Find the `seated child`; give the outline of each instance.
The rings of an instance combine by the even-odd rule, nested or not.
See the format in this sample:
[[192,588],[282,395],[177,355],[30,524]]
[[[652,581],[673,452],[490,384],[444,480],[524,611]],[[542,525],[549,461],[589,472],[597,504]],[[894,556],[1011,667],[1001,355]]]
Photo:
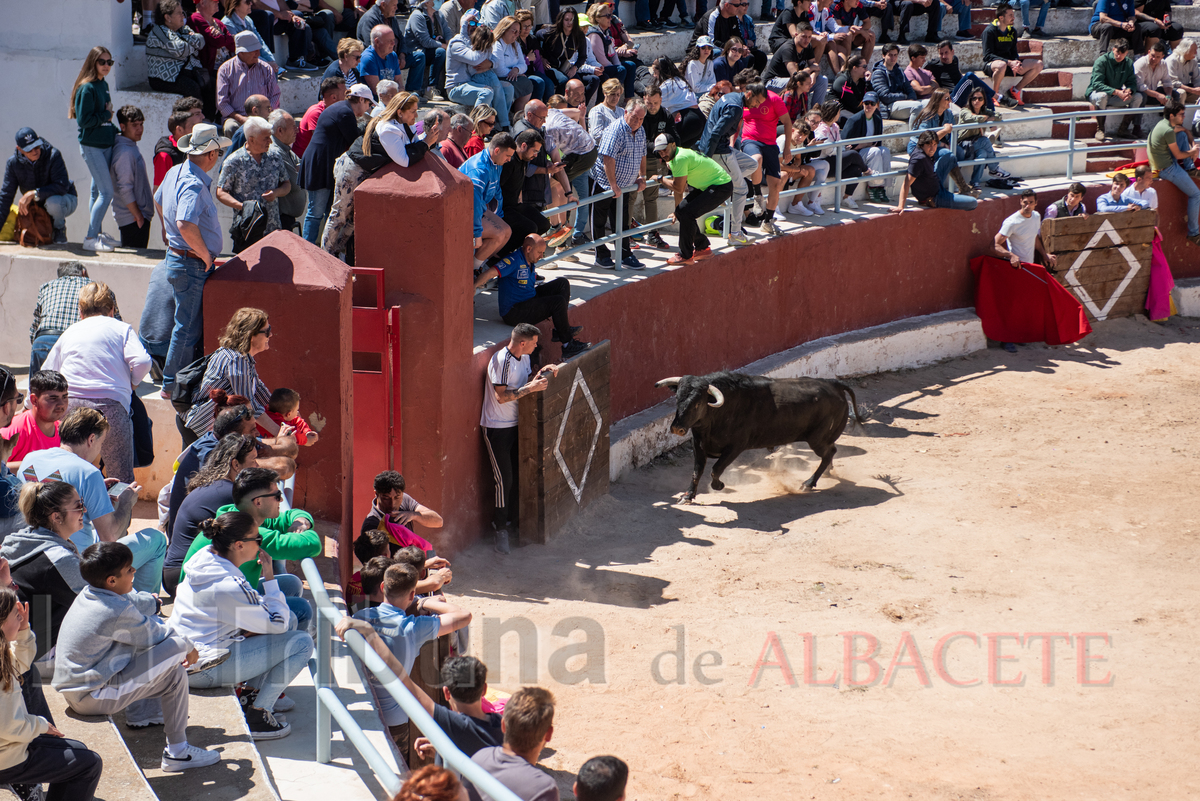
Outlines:
[[[301,397],[297,391],[287,388],[278,388],[271,393],[267,414],[270,419],[278,424],[286,423],[295,429],[294,434],[297,444],[303,446],[310,446],[316,443],[319,436],[298,413]],[[271,436],[271,433],[260,425],[257,430],[260,436]]]
[[[418,573],[410,564],[394,564],[386,569],[383,584],[385,602],[379,606],[355,612],[354,618],[371,624],[406,671],[411,671],[422,645],[464,627],[471,621],[471,613],[455,607],[443,601],[422,598],[419,611],[427,614],[412,617],[404,612],[415,602]],[[374,694],[380,699],[378,711],[401,756],[411,762],[408,716],[390,694],[379,685],[372,674],[367,677],[373,685]]]
[[45,717],[28,713],[22,693],[21,677],[32,665],[36,649],[36,638],[30,626],[28,604],[21,604],[15,592],[5,587],[0,589],[0,709],[0,785],[10,785],[20,799],[42,798],[40,784],[50,783],[48,797],[52,799],[92,799],[99,783],[102,770],[102,758],[79,741],[68,739]]
[[189,703],[188,666],[203,670],[224,662],[230,654],[226,649],[198,664],[198,652],[189,640],[171,630],[159,616],[143,614],[133,601],[148,594],[133,592],[133,552],[120,542],[102,542],[87,547],[80,558],[80,572],[87,583],[64,618],[58,637],[52,686],[61,692],[69,707],[82,715],[110,715],[125,709],[127,725],[133,728],[165,723],[167,744],[161,759],[161,770],[175,772],[212,765],[220,761],[220,753],[189,745],[186,736]]
[[368,560],[360,572],[361,582],[357,593],[351,593],[352,605],[355,611],[371,608],[384,602],[384,596],[382,590],[382,584],[384,576],[388,567],[396,563],[388,556],[377,556]]
[[452,574],[449,561],[441,557],[426,558],[426,554],[417,545],[409,545],[396,550],[393,556],[394,560],[412,565],[418,572],[419,578],[416,590],[417,596],[428,596],[439,592],[443,586],[452,580]]
[[[364,566],[373,558],[379,556],[389,557],[398,546],[392,543],[386,532],[380,529],[372,529],[363,532],[354,540],[353,547],[355,557],[360,565]],[[361,569],[353,573],[347,588],[347,594],[352,599],[364,595],[362,581],[362,574]]]
[[[352,628],[361,634],[457,747],[470,757],[482,748],[502,745],[503,739],[500,713],[484,712],[481,707],[483,697],[487,690],[487,667],[475,657],[453,657],[444,664],[441,671],[441,692],[449,706],[438,705],[412,677],[371,626],[363,621],[343,617],[335,626],[336,633],[344,638],[346,631]],[[414,743],[414,750],[423,759],[431,761],[436,752],[427,737],[418,737]]]

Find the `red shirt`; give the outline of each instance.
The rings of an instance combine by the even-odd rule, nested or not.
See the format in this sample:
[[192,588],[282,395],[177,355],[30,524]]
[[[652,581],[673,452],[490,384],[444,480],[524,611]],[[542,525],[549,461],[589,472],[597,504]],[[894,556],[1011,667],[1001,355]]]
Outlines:
[[[156,188],[161,184],[169,170],[175,165],[169,153],[160,152],[155,154],[153,158],[154,174],[154,187]],[[168,138],[173,146],[177,145],[176,139],[173,135],[169,135]]]
[[473,134],[464,146],[463,151],[466,155],[469,158],[483,151],[485,147],[485,143],[478,134]]
[[777,121],[788,114],[787,107],[783,100],[774,92],[768,91],[767,99],[756,108],[744,107],[743,114],[743,138],[752,140],[767,144],[776,144]]
[[323,100],[310,107],[303,116],[299,125],[297,137],[292,149],[295,154],[302,157],[314,133],[320,115],[326,106]]
[[[269,411],[265,412],[271,420],[281,425],[285,423],[295,428],[294,434],[298,445],[302,446],[306,445],[309,435],[312,431],[311,427],[297,414],[293,419],[285,419],[282,414]],[[260,436],[271,436],[273,435],[259,424],[257,429]]]
[[466,161],[468,157],[464,150],[448,138],[439,143],[440,150],[447,163],[452,167],[457,169]]
[[20,462],[29,453],[36,451],[59,447],[61,443],[58,435],[59,421],[54,421],[54,434],[50,438],[44,435],[37,424],[33,410],[26,410],[17,415],[9,426],[0,430],[0,437],[11,439],[15,433],[20,436],[8,461]]

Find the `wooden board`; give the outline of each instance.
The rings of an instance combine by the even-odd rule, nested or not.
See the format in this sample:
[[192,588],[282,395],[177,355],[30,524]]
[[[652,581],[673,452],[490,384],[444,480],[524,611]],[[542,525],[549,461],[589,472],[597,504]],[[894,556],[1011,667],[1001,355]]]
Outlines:
[[1080,301],[1090,322],[1126,316],[1143,311],[1149,283],[1150,267],[1157,212],[1153,210],[1111,213],[1071,218],[1044,220],[1042,227],[1042,238],[1048,250],[1057,256],[1058,264],[1054,277]]
[[576,514],[596,498],[608,492],[609,476],[610,381],[611,377],[610,344],[606,339],[583,354],[565,363],[544,392],[527,396],[519,401],[520,540],[524,544],[546,542]]
[[[1153,237],[1152,230],[1148,238],[1141,238],[1144,234],[1129,236],[1122,233],[1129,229],[1152,228],[1157,224],[1157,212],[1153,210],[1140,210],[1142,211],[1093,214],[1086,217],[1075,217],[1044,219],[1042,225],[1042,235],[1044,244],[1051,252],[1083,250],[1090,239],[1102,225],[1106,221],[1121,234],[1122,240],[1127,243],[1151,242]],[[1082,242],[1075,246],[1070,245],[1081,238]]]

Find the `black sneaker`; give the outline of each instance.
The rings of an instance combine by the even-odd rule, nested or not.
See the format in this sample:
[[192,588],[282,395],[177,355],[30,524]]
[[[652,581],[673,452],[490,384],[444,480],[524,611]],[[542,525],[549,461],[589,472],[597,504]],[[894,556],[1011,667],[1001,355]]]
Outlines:
[[961,29],[955,33],[956,38],[963,39],[971,39],[975,38],[970,29]]
[[646,238],[647,243],[652,247],[660,249],[667,249],[668,245],[662,238],[657,231],[651,231]]
[[590,348],[591,343],[578,340],[573,340],[562,347],[562,355],[564,359],[568,359],[578,355]]
[[597,254],[595,258],[595,262],[596,266],[606,268],[615,268],[615,263],[611,256],[607,255]]
[[13,793],[22,801],[44,801],[45,795],[41,784],[11,784],[9,786]]
[[587,244],[591,241],[586,234],[577,233],[572,236],[570,243],[570,247],[579,247]]
[[54,229],[53,244],[68,244],[68,241],[65,227],[63,228],[58,228]]
[[[582,330],[583,326],[570,326],[570,337],[571,339]],[[559,342],[563,341],[559,337],[558,333],[556,330],[552,332],[551,341],[554,342]]]
[[290,724],[278,720],[273,713],[258,707],[250,706],[244,708],[247,726],[253,740],[263,740],[280,739],[290,734]]

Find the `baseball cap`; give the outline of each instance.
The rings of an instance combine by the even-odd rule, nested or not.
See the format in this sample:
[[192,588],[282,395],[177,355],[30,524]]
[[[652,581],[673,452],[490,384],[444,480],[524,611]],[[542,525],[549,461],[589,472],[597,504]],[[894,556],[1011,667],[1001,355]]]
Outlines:
[[348,92],[347,97],[354,97],[368,100],[374,102],[375,99],[370,87],[362,83],[357,83]]
[[256,33],[253,31],[241,31],[235,36],[236,54],[261,51],[261,43]]
[[16,144],[22,151],[27,153],[39,147],[43,147],[43,141],[31,127],[24,127],[17,132],[16,137]]
[[878,96],[874,91],[869,91],[865,93],[862,102],[866,103],[867,102],[878,104]]
[[653,150],[656,152],[664,150],[671,144],[675,142],[675,138],[668,133],[660,133],[654,141]]

